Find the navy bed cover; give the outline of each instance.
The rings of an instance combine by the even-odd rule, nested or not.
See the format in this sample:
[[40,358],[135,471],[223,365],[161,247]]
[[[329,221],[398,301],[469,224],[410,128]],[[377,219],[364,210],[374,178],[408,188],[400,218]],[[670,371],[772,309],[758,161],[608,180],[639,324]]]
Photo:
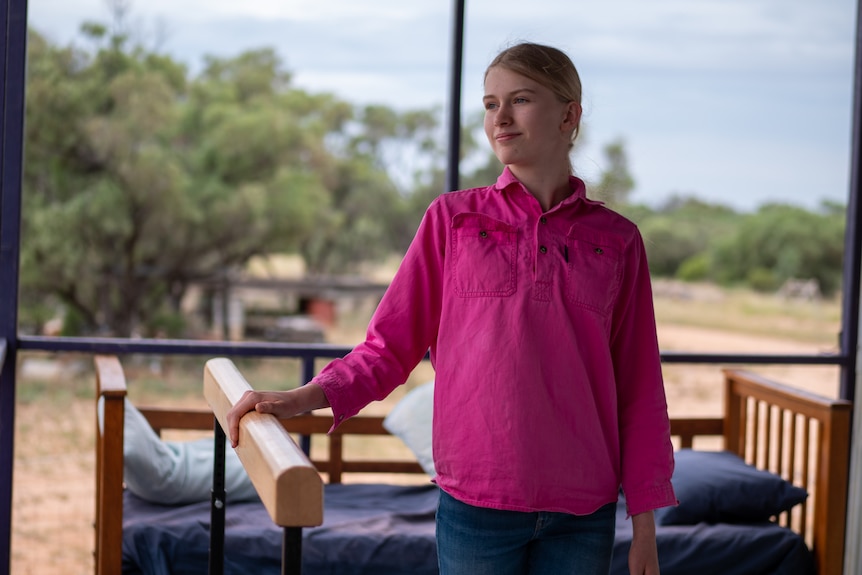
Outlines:
[[[303,529],[302,563],[304,575],[437,575],[434,517],[437,503],[436,485],[406,486],[374,484],[337,484],[325,486],[324,526]],[[799,536],[790,530],[771,523],[754,524],[700,524],[689,526],[659,526],[656,532],[662,575],[814,575],[813,556]],[[209,502],[180,506],[163,506],[149,503],[125,492],[123,534],[123,572],[127,574],[178,575],[205,573],[208,562],[210,512]],[[228,502],[226,513],[224,575],[257,574],[280,574],[283,530],[274,525],[260,502]],[[631,521],[626,519],[623,500],[618,507],[612,575],[628,575],[627,555],[631,540]]]

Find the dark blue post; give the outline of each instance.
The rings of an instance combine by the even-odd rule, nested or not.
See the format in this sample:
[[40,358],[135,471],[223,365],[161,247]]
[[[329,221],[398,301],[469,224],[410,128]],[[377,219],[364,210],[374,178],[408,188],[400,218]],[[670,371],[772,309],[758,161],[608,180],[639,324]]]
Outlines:
[[11,566],[11,543],[12,487],[14,456],[15,372],[18,344],[17,335],[18,278],[23,152],[23,138],[27,20],[27,0],[0,0],[0,24],[4,33],[4,41],[0,43],[0,108],[2,115],[0,137],[0,339],[3,351],[0,355],[0,574],[9,573]]
[[282,575],[301,575],[302,569],[302,527],[283,527],[283,534],[282,559],[282,567],[281,571]]
[[444,192],[453,191],[459,189],[459,177],[461,146],[461,106],[464,26],[465,0],[454,0],[453,4],[452,25],[452,40],[450,58],[450,86],[448,108],[448,144],[447,151],[446,188]]
[[862,274],[862,247],[859,232],[862,227],[862,206],[860,206],[860,194],[862,194],[862,145],[862,24],[862,19],[857,15],[862,14],[862,0],[857,5],[855,64],[853,93],[850,175],[850,188],[847,208],[843,273],[843,308],[842,312],[841,351],[848,361],[841,367],[840,398],[853,401],[855,397],[857,358],[859,339],[860,307],[860,274]]
[[[300,386],[312,380],[315,375],[315,357],[304,357],[302,360],[302,372]],[[299,435],[299,446],[306,455],[310,457],[311,443],[311,435]]]
[[214,451],[213,482],[211,502],[210,540],[209,555],[209,575],[223,575],[224,571],[226,497],[225,484],[225,463],[226,435],[217,419],[214,419]]

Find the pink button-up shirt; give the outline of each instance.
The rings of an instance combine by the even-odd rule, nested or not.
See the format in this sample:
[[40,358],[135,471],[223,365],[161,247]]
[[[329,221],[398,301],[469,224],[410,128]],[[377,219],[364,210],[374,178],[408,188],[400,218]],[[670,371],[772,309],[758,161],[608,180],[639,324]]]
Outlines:
[[369,325],[367,339],[343,359],[332,361],[313,381],[322,386],[334,412],[336,425],[402,384],[429,348],[435,371],[433,450],[439,488],[467,504],[519,511],[556,511],[584,515],[616,500],[622,485],[630,515],[677,503],[671,485],[673,456],[657,341],[650,281],[642,238],[634,224],[599,203],[586,199],[583,181],[571,177],[572,195],[544,214],[539,203],[506,168],[494,186],[443,194],[432,203],[399,269]]

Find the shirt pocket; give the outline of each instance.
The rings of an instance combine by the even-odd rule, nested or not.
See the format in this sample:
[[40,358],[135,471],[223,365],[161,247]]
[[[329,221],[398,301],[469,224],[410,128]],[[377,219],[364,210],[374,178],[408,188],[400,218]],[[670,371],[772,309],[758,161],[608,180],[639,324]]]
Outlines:
[[452,265],[453,283],[456,294],[462,297],[500,297],[512,295],[516,288],[517,228],[511,225],[482,214],[470,213],[462,213],[454,216],[452,222]]
[[567,298],[571,303],[589,309],[607,317],[612,313],[615,301],[619,292],[622,272],[621,251],[613,240],[594,235],[585,235],[573,230],[566,239],[567,261],[566,288]]

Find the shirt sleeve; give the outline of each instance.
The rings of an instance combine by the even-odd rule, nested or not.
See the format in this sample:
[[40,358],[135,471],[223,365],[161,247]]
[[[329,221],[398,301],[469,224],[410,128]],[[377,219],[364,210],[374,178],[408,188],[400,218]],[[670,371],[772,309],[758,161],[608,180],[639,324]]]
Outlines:
[[645,250],[641,234],[636,230],[626,249],[625,265],[620,293],[615,309],[611,345],[617,387],[621,458],[621,480],[630,516],[677,503],[671,483],[674,463],[666,398],[662,376],[651,285]]
[[395,387],[404,383],[409,375],[436,340],[440,316],[445,228],[439,208],[440,201],[436,199],[429,208],[399,268],[370,321],[365,340],[343,358],[331,361],[312,381],[322,387],[333,410],[333,429],[343,421],[354,415],[371,401],[384,399]]

